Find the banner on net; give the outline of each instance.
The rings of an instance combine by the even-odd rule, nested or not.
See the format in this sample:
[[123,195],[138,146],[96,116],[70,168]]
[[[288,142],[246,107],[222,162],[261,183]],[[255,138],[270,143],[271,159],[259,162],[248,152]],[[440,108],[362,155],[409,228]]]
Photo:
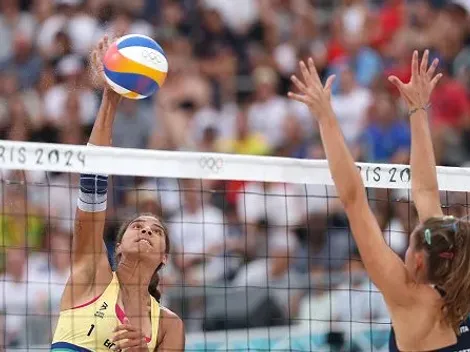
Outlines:
[[[5,141],[0,141],[0,169],[29,170],[36,170],[79,173],[96,173],[114,175],[128,175],[146,177],[157,177],[253,181],[276,182],[303,184],[334,185],[326,160],[315,160],[208,153],[162,151],[107,147],[89,147],[85,146]],[[411,185],[411,171],[408,165],[356,163],[366,187],[400,189],[408,189]],[[438,167],[439,188],[444,191],[470,191],[469,168]]]

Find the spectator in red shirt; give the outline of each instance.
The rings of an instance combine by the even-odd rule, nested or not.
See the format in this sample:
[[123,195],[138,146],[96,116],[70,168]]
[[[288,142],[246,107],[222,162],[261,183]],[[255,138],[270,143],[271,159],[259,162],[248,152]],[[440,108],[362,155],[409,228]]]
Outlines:
[[461,142],[461,134],[470,128],[470,105],[468,99],[468,93],[463,85],[451,77],[445,71],[445,74],[434,91],[430,101],[432,105],[432,119],[431,123],[435,145],[436,159],[442,163],[451,164],[456,163],[451,160],[456,157],[455,152],[458,148],[452,148],[453,153],[445,153],[452,145]]
[[467,91],[463,85],[454,79],[447,75],[444,75],[439,84],[435,89],[431,98],[431,102],[433,109],[433,125],[440,128],[442,127],[455,129],[456,130],[469,128],[470,122],[469,117],[470,109]]

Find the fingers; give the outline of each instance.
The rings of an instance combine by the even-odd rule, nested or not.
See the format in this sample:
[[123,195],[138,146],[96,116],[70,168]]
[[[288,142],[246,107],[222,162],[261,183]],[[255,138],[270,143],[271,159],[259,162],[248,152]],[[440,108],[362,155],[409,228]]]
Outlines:
[[427,72],[429,57],[429,50],[425,50],[421,61],[420,70],[420,75],[425,75],[426,71]]
[[325,84],[324,89],[325,91],[330,92],[331,92],[331,88],[333,83],[334,83],[336,76],[337,75],[333,75],[329,76]]
[[91,63],[93,66],[96,65],[98,58],[97,60],[97,55],[96,51],[93,51],[91,55]]
[[436,57],[436,59],[434,59],[432,63],[427,72],[427,75],[430,80],[434,75],[439,63],[439,61]]
[[291,79],[294,84],[299,90],[301,92],[306,94],[307,88],[304,83],[299,80],[294,74],[292,77],[291,75]]
[[129,348],[139,347],[143,347],[147,346],[145,339],[140,339],[138,340],[130,340],[119,342],[115,342],[115,345],[113,346],[114,350],[121,350]]
[[304,95],[297,94],[290,92],[288,92],[288,96],[289,98],[305,104],[309,104],[309,99]]
[[400,90],[401,93],[403,88],[404,84],[400,79],[393,75],[388,77],[388,80]]
[[115,349],[120,349],[136,347],[147,346],[146,338],[142,331],[139,330],[130,324],[129,319],[125,317],[123,323],[116,327],[114,331],[113,341],[115,344]]
[[431,86],[433,90],[437,84],[442,77],[443,75],[444,74],[440,73],[434,77],[431,82]]
[[313,81],[307,68],[304,62],[302,60],[299,65],[300,67],[301,72],[304,79],[304,82],[308,85],[306,86],[310,86],[314,85],[314,81]]
[[321,80],[320,79],[313,60],[314,59],[310,58],[308,60],[308,65],[310,73],[310,75],[312,78],[317,84],[321,84]]
[[139,339],[144,338],[145,340],[145,335],[140,331],[119,331],[114,334],[113,339],[114,342],[119,341],[121,341],[127,339]]
[[419,76],[418,61],[418,52],[416,49],[413,53],[412,60],[412,79],[415,78],[417,78]]
[[114,330],[114,332],[127,331],[137,331],[137,329],[133,326],[127,323],[123,323],[125,324],[118,325]]

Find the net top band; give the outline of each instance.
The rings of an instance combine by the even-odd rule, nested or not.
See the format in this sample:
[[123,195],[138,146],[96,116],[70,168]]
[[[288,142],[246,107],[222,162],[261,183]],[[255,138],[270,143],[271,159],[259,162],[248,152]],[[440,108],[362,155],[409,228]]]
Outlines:
[[[159,177],[197,179],[236,180],[301,184],[334,185],[326,160],[310,160],[274,157],[188,152],[146,150],[110,147],[103,147],[8,141],[0,140],[0,168],[6,170],[35,170],[78,173],[94,173],[114,175],[129,175],[145,177]],[[372,188],[407,189],[411,188],[411,171],[408,165],[357,163],[365,186]],[[443,191],[470,191],[470,168],[438,167],[439,188]]]

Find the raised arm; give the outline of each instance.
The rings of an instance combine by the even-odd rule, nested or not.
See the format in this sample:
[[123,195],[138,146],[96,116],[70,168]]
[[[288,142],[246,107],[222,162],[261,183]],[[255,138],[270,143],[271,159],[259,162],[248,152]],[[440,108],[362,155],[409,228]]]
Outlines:
[[[67,309],[82,303],[85,299],[93,298],[96,294],[93,289],[95,283],[104,284],[109,283],[112,273],[107,257],[103,236],[106,211],[107,189],[108,175],[80,174],[79,197],[75,219],[73,239],[71,275],[62,300],[62,309]],[[101,105],[89,139],[89,147],[96,146],[111,146],[112,128],[117,107],[121,97],[104,85],[104,90]],[[98,78],[102,77],[102,65],[101,60],[108,46],[108,40],[106,36],[99,44],[92,57],[92,67]]]
[[412,76],[409,83],[405,84],[394,76],[389,77],[389,81],[393,83],[399,90],[408,107],[410,120],[412,140],[411,147],[411,169],[412,197],[418,212],[420,222],[423,222],[431,217],[443,215],[441,207],[437,178],[436,165],[430,130],[428,122],[427,110],[429,106],[429,102],[430,94],[443,74],[434,75],[439,60],[435,59],[430,67],[428,67],[429,51],[426,49],[420,65],[417,51],[413,52],[412,65]]
[[319,123],[321,137],[328,161],[329,167],[340,199],[348,217],[354,238],[359,250],[366,269],[372,280],[382,292],[388,301],[397,304],[407,304],[411,299],[408,293],[408,276],[402,261],[390,248],[385,242],[379,225],[369,206],[364,186],[358,170],[344,140],[340,127],[334,115],[330,101],[330,89],[334,77],[329,78],[324,88],[314,66],[313,60],[309,58],[308,69],[302,61],[300,65],[304,81],[302,82],[294,76],[292,80],[302,94],[289,93],[289,97],[306,104]]

